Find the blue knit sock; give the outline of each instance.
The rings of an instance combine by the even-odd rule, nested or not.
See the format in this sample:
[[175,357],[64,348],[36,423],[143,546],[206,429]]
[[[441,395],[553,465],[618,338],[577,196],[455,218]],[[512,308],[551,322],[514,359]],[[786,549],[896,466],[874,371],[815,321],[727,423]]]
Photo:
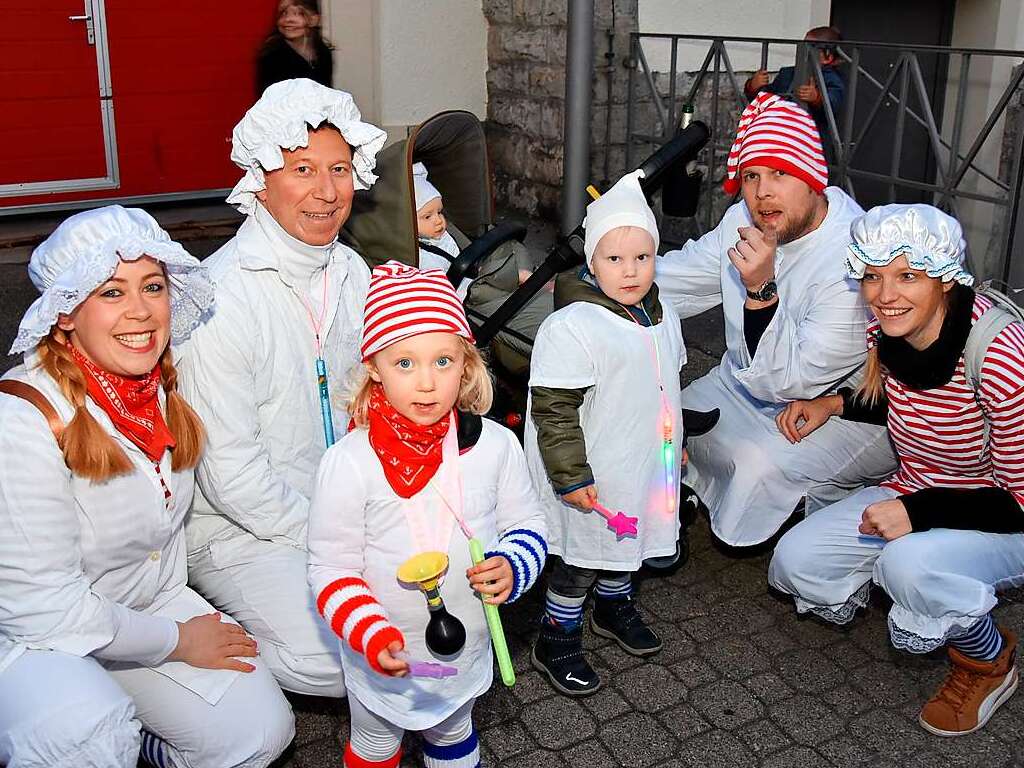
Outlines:
[[424,764],[425,768],[480,768],[480,752],[477,734],[475,728],[466,739],[455,744],[443,746],[435,745],[425,740],[423,746]]
[[623,575],[610,578],[602,577],[597,580],[595,592],[598,597],[606,599],[622,599],[629,598],[632,593],[632,584],[630,574]]
[[152,733],[146,730],[141,730],[142,740],[140,754],[141,759],[146,763],[154,768],[173,768],[174,765],[170,758],[168,744],[159,737]]
[[582,622],[582,617],[586,596],[576,597],[569,597],[555,593],[549,589],[546,593],[545,617],[567,630],[571,631],[579,627]]
[[985,661],[990,661],[996,658],[1003,648],[1003,640],[990,613],[972,626],[967,633],[949,641],[949,645],[957,649],[962,653],[974,659]]

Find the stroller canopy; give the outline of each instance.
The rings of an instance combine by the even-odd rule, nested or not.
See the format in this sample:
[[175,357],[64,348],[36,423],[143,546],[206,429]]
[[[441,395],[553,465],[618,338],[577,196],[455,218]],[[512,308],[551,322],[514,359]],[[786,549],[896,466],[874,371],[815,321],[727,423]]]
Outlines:
[[371,189],[357,191],[353,201],[352,212],[342,231],[342,240],[359,252],[371,267],[392,259],[414,266],[418,265],[416,213],[412,168],[414,162],[422,162],[427,168],[430,181],[442,195],[445,213],[451,223],[471,239],[482,236],[492,224],[494,211],[484,131],[478,117],[466,111],[446,111],[433,116],[413,130],[408,138],[387,147],[377,155],[376,172],[379,178]]

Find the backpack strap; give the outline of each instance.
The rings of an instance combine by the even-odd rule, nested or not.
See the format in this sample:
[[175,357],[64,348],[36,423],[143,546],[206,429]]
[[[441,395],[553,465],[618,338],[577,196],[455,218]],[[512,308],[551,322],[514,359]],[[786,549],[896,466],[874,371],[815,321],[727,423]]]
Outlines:
[[1007,327],[1018,319],[1011,312],[997,305],[993,305],[978,320],[973,326],[968,336],[964,351],[965,378],[974,391],[977,399],[982,380],[982,366],[989,347],[995,338]]
[[46,420],[51,431],[59,445],[62,437],[65,425],[56,410],[47,398],[36,388],[19,380],[11,379],[0,380],[0,393],[20,398],[30,403],[40,411]]

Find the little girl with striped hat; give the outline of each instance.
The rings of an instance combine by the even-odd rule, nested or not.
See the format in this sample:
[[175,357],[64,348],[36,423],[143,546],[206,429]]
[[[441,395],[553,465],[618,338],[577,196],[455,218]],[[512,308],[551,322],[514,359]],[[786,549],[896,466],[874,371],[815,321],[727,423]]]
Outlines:
[[[547,548],[543,511],[531,485],[522,448],[510,431],[482,417],[492,402],[492,385],[458,297],[442,270],[421,271],[393,261],[373,269],[367,297],[361,349],[365,372],[349,405],[352,428],[322,459],[311,504],[309,528],[309,579],[322,616],[339,636],[351,714],[351,732],[344,756],[347,768],[398,767],[404,730],[423,731],[424,764],[429,768],[472,768],[479,765],[479,745],[471,717],[474,700],[491,686],[493,656],[480,598],[491,605],[514,601],[531,587],[543,568]],[[463,647],[440,657],[424,639],[431,612],[416,585],[398,580],[398,568],[413,555],[444,552],[449,562],[438,591],[445,608],[465,626]],[[457,673],[440,679],[414,675],[422,662],[441,661]],[[474,565],[465,539],[468,534],[490,545],[483,561]]]

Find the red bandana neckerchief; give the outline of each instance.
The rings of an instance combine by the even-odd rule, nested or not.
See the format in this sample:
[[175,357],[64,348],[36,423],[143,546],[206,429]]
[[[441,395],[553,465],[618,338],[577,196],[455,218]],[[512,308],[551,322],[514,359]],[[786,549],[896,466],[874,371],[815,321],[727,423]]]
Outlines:
[[68,347],[76,362],[85,375],[88,395],[109,417],[118,431],[144,452],[151,461],[159,462],[165,449],[175,447],[175,440],[167,426],[159,406],[158,393],[161,381],[159,364],[147,375],[140,379],[125,378],[106,371],[96,366],[69,342]]
[[410,498],[427,485],[442,463],[442,443],[449,429],[450,420],[446,417],[434,424],[426,426],[416,424],[398,412],[387,399],[380,384],[375,384],[371,390],[368,412],[370,444],[380,461],[389,485],[401,498]]

